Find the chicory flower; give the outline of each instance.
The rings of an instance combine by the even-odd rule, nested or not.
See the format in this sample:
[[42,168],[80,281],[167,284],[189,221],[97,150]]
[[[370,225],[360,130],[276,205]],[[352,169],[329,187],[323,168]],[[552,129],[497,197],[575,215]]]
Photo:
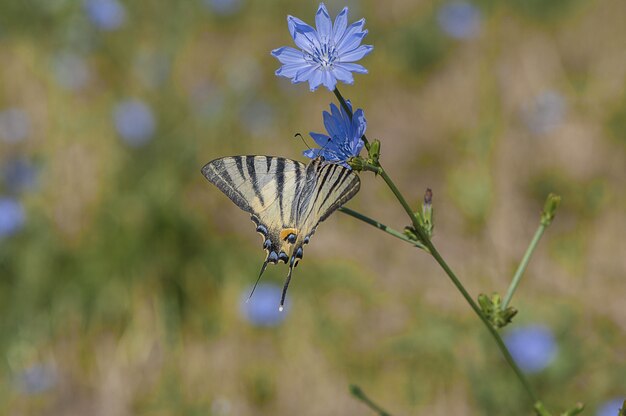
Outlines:
[[278,59],[283,65],[276,71],[276,75],[289,78],[295,83],[309,81],[310,91],[315,91],[319,85],[323,85],[331,91],[335,89],[337,80],[350,85],[354,82],[352,72],[361,73],[367,73],[366,69],[361,65],[354,63],[370,53],[374,47],[370,45],[359,45],[369,31],[363,29],[365,22],[364,18],[348,26],[348,7],[344,8],[338,15],[333,23],[324,4],[321,3],[316,14],[316,29],[294,16],[288,16],[288,26],[290,33],[300,50],[290,47],[282,47],[272,51],[272,55]]

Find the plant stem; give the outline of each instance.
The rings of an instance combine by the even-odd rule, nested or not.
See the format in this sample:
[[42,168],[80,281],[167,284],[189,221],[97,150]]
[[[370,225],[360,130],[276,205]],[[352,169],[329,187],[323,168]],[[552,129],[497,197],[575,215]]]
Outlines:
[[[528,381],[513,359],[511,355],[497,331],[491,324],[457,277],[441,256],[422,228],[417,216],[392,180],[380,164],[376,165],[366,164],[363,169],[371,171],[381,176],[396,198],[400,203],[409,217],[416,232],[422,242],[437,262],[439,264],[486,327],[494,339],[505,359],[512,369],[534,404],[539,401]],[[346,112],[352,117],[350,109],[337,88],[334,92],[337,98]],[[362,136],[368,150],[370,145],[364,135]]]
[[394,183],[383,168],[379,167],[377,171],[392,191],[407,213],[419,237],[433,257],[442,268],[483,323],[491,334],[507,362],[511,367],[519,380],[534,403],[539,401],[528,381],[515,362],[510,354],[501,337],[482,312],[479,307],[441,256],[431,241],[422,229],[416,216]]
[[365,222],[385,232],[410,244],[421,249],[428,251],[428,250],[421,242],[413,240],[408,237],[404,234],[375,220],[355,211],[345,207],[340,207],[339,211]]
[[514,293],[518,286],[522,276],[525,271],[527,267],[531,257],[539,242],[547,226],[543,224],[540,224],[536,231],[534,236],[527,249],[516,271],[509,287],[506,295],[501,306],[502,310],[506,309],[510,302],[512,298]]

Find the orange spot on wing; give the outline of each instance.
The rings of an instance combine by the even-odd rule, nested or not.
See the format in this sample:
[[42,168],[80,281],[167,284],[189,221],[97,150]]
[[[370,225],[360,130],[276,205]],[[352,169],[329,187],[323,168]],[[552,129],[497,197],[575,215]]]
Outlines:
[[279,236],[281,240],[286,240],[287,238],[290,234],[295,234],[297,237],[298,231],[298,230],[294,228],[286,228],[282,230],[281,231],[279,235]]

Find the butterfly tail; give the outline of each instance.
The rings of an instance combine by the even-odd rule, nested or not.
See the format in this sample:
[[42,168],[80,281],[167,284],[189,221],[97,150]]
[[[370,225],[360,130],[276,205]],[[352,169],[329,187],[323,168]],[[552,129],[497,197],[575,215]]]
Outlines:
[[287,290],[291,279],[294,265],[292,263],[289,268],[288,276],[287,277],[283,288],[279,310],[282,311],[284,307],[284,303],[286,295]]
[[266,259],[263,264],[259,275],[248,298],[246,301],[247,302],[249,301],[256,289],[261,277],[265,270],[268,264],[268,260]]

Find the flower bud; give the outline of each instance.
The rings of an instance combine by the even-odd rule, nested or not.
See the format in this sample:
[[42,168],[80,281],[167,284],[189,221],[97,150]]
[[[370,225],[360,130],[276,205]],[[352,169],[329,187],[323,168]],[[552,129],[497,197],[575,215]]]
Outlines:
[[422,206],[422,215],[423,227],[428,236],[431,237],[434,228],[433,217],[432,198],[433,196],[431,188],[427,188],[425,192],[424,199]]
[[380,154],[380,142],[377,138],[370,144],[369,151],[369,157],[372,164],[377,165],[379,160]]
[[561,197],[553,193],[550,193],[547,198],[541,215],[541,224],[545,226],[549,226],[554,218],[556,211],[559,206],[561,201]]
[[358,156],[353,156],[355,157],[350,157],[347,161],[347,163],[353,170],[358,172],[362,171],[366,163],[365,160]]

